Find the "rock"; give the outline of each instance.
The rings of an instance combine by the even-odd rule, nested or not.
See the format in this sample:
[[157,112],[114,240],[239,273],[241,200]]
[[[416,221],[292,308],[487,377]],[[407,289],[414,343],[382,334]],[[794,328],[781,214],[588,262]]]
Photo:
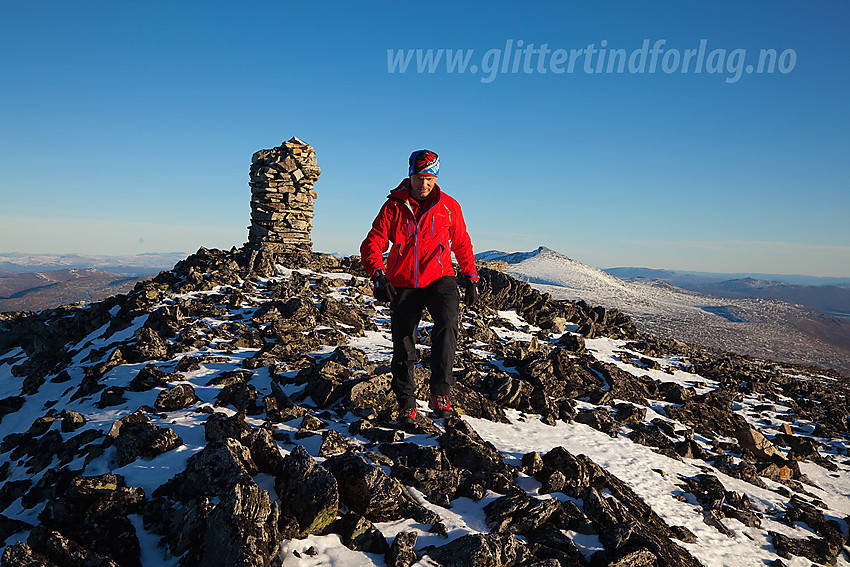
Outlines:
[[303,417],[300,427],[301,430],[310,431],[317,431],[322,429],[326,427],[327,423],[310,414],[308,414]]
[[188,408],[198,399],[193,388],[190,384],[186,383],[175,386],[159,393],[155,401],[154,405],[157,410],[165,412]]
[[96,405],[101,408],[120,405],[124,404],[127,400],[124,396],[124,392],[128,389],[121,387],[108,387],[103,391],[99,400]]
[[[606,565],[610,567],[652,567],[659,564],[658,562],[659,558],[649,550],[643,547],[614,554],[606,554]],[[595,559],[595,554],[593,560]]]
[[621,403],[616,405],[617,412],[615,415],[614,419],[621,424],[629,426],[636,425],[644,422],[647,412],[646,408],[636,406],[636,405],[625,403]]
[[353,512],[349,512],[333,524],[332,530],[341,536],[342,542],[347,548],[357,551],[362,551],[368,553],[377,553],[384,554],[388,553],[390,548],[383,534],[367,519]]
[[123,566],[140,566],[140,545],[135,529],[127,515],[140,513],[145,500],[144,489],[126,487],[122,476],[111,474],[92,477],[77,477],[72,480],[67,492],[49,502],[40,516],[43,529],[56,531],[102,556],[111,558]]
[[715,528],[721,533],[730,538],[735,538],[735,533],[725,526],[722,521],[723,515],[719,510],[713,509],[705,511],[703,518],[704,523]]
[[241,442],[253,430],[251,426],[246,423],[246,414],[239,412],[230,417],[226,417],[224,413],[215,413],[209,416],[204,424],[205,436],[206,441],[215,441],[230,438]]
[[733,412],[732,402],[733,398],[729,392],[719,390],[692,397],[680,406],[668,406],[665,410],[669,417],[693,429],[709,439],[720,435],[734,437],[736,432],[748,426],[745,419]]
[[795,522],[803,522],[816,532],[822,536],[827,545],[828,553],[834,558],[845,544],[840,525],[834,520],[826,520],[823,511],[808,503],[794,496],[786,510],[784,518],[785,522],[793,526]]
[[167,358],[168,354],[167,349],[167,343],[151,328],[145,326],[141,328],[136,339],[135,349],[130,357],[134,363],[149,360],[154,360]]
[[522,542],[509,535],[500,536],[491,534],[471,534],[459,538],[443,546],[427,550],[427,554],[444,567],[505,567],[519,564],[530,555]]
[[391,374],[387,373],[359,381],[351,387],[347,408],[351,411],[356,413],[364,410],[377,412],[390,410],[396,408],[397,402],[391,388]]
[[306,373],[308,382],[304,393],[311,397],[318,407],[324,408],[329,406],[341,398],[349,394],[352,387],[351,379],[354,374],[352,370],[332,360],[326,360],[321,366]]
[[248,484],[237,483],[231,488],[229,494],[217,505],[208,519],[201,549],[199,565],[214,567],[229,567],[237,565],[248,567],[266,567],[276,555],[279,547],[277,533],[278,507],[270,503],[269,494],[252,483]]
[[547,565],[546,561],[555,561],[554,567],[566,566],[575,567],[587,564],[586,559],[571,538],[553,526],[549,525],[545,527],[528,533],[525,537],[526,542],[535,557],[544,561],[531,564],[533,565]]
[[487,524],[492,533],[499,534],[507,533],[518,534],[523,534],[542,527],[559,507],[561,503],[556,499],[543,500],[534,498],[522,492],[507,495],[495,500],[484,507]]
[[319,452],[319,456],[326,457],[331,455],[343,453],[353,447],[335,430],[329,430],[322,433],[322,444]]
[[230,386],[240,384],[246,384],[253,378],[253,373],[243,370],[236,370],[234,371],[227,371],[219,374],[207,382],[207,386]]
[[231,489],[237,484],[249,485],[253,482],[252,477],[258,472],[248,449],[235,440],[228,438],[222,440],[209,442],[202,450],[189,458],[185,469],[178,473],[154,492],[155,497],[164,496],[179,502],[188,502],[193,499],[212,498],[229,498],[232,493]]
[[580,410],[576,416],[575,421],[592,427],[612,437],[616,437],[619,431],[620,426],[611,416],[607,409],[601,407],[590,410]]
[[3,416],[16,412],[22,408],[26,400],[23,396],[10,396],[0,400],[0,421],[2,421]]
[[33,551],[27,544],[20,541],[6,547],[0,559],[0,566],[5,567],[59,567],[57,564],[51,561],[46,557]]
[[721,510],[721,513],[726,517],[736,519],[746,526],[754,528],[759,528],[761,525],[761,520],[756,514],[756,513],[750,510],[742,510],[728,505],[724,505]]
[[504,494],[513,483],[514,471],[504,463],[501,453],[491,444],[483,441],[477,433],[465,422],[458,418],[448,418],[445,425],[446,430],[437,440],[452,466],[469,471],[475,475],[483,487]]
[[118,461],[120,466],[125,466],[140,457],[150,459],[183,445],[183,441],[172,429],[159,427],[149,423],[131,423],[123,424],[115,441],[115,445],[118,453]]
[[222,389],[216,398],[215,406],[233,406],[237,411],[246,413],[249,415],[257,415],[263,413],[263,407],[258,404],[256,388],[252,385],[240,382],[235,384],[229,385]]
[[687,483],[688,491],[694,494],[698,502],[702,505],[704,510],[720,510],[724,505],[727,492],[721,482],[716,476],[707,474],[700,474],[693,478],[684,478],[683,480]]
[[693,543],[697,541],[698,537],[685,526],[671,526],[670,528],[672,533],[675,538],[686,543]]
[[168,384],[169,375],[153,364],[148,364],[140,370],[130,383],[130,390],[138,392],[145,391],[158,387],[166,387]]
[[[297,534],[315,534],[320,532],[335,519],[338,507],[339,493],[337,479],[324,467],[319,465],[302,446],[298,445],[283,460],[275,479],[275,488],[281,502],[281,515],[292,517],[297,522]],[[296,534],[281,534],[285,537],[290,538]]]
[[781,456],[780,451],[762,434],[751,426],[745,426],[736,430],[734,435],[742,447],[753,453],[758,459],[769,461],[775,456]]
[[562,492],[567,483],[566,478],[562,472],[558,470],[554,470],[549,476],[542,485],[539,491],[540,493],[549,494],[555,492]]
[[[28,539],[28,545],[35,551],[61,567],[69,566],[100,567],[122,567],[119,563],[84,547],[56,531],[51,531],[36,525]],[[137,556],[136,561],[129,563],[128,567],[139,564]]]
[[421,523],[434,523],[440,520],[436,515],[419,504],[398,481],[390,477],[380,469],[369,464],[361,457],[352,453],[329,457],[325,462],[325,466],[335,477],[339,486],[340,499],[352,510],[374,522],[383,522],[405,518],[412,518]]
[[582,336],[574,334],[566,333],[558,340],[558,344],[571,352],[580,353],[585,350],[585,340]]
[[244,446],[248,447],[252,460],[256,466],[258,471],[268,474],[276,475],[283,460],[283,458],[270,429],[264,426],[258,428],[252,429],[241,441]]
[[777,554],[786,559],[791,559],[792,556],[804,557],[818,564],[832,564],[836,555],[830,547],[829,543],[823,538],[815,538],[811,537],[804,539],[791,538],[773,531],[768,532]]
[[450,507],[450,501],[456,497],[462,478],[462,472],[456,469],[444,470],[437,470],[432,468],[422,467],[409,468],[396,464],[392,469],[392,475],[404,484],[412,486],[421,491],[430,502],[445,507]]
[[524,473],[530,476],[536,475],[543,467],[543,461],[539,453],[535,451],[527,453],[522,457],[522,467]]
[[[694,389],[689,387],[685,387],[677,383],[673,383],[671,387],[667,391],[664,397],[664,401],[676,404],[683,404],[688,400],[692,398],[696,393]],[[647,359],[641,359],[642,361]]]
[[387,567],[410,567],[419,560],[415,550],[415,546],[417,539],[417,532],[413,531],[402,531],[397,534],[385,556]]
[[62,418],[61,428],[63,432],[68,433],[76,430],[83,426],[86,422],[85,417],[80,413],[70,410],[64,409],[60,414]]
[[312,188],[319,175],[319,169],[316,165],[315,152],[312,147],[294,137],[277,148],[255,152],[250,169],[251,205],[251,222],[248,246],[254,250],[250,265],[261,264],[262,253],[280,254],[287,253],[310,252],[312,248],[310,233],[312,228],[313,204],[316,195]]

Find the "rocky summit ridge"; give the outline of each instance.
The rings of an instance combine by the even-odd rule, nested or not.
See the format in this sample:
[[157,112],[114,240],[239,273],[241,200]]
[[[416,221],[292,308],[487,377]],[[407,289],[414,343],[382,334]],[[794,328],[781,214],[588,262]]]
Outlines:
[[[757,550],[773,565],[847,562],[848,505],[825,485],[849,478],[847,383],[836,374],[715,351],[641,334],[625,314],[579,301],[555,300],[497,270],[481,267],[481,303],[462,312],[454,401],[462,416],[435,421],[422,411],[405,431],[393,425],[394,401],[390,388],[387,306],[375,301],[359,259],[309,253],[203,249],[129,292],[87,305],[0,316],[0,542],[5,542],[0,566],[264,566],[309,562],[322,551],[303,543],[332,534],[366,564],[471,566],[712,565],[712,546]],[[632,469],[648,469],[671,490],[659,495],[569,444],[573,436],[645,455]],[[494,429],[533,425],[564,433],[563,445],[517,454],[495,444]],[[428,320],[420,329],[420,400],[427,398]],[[475,508],[483,519],[478,528],[458,522],[458,510]]]

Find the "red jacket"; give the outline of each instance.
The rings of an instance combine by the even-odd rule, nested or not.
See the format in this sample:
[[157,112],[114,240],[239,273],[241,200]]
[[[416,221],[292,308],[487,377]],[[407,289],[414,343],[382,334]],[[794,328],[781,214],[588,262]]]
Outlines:
[[[441,277],[455,275],[451,257],[453,251],[463,274],[477,281],[477,275],[471,242],[460,207],[456,200],[441,191],[437,184],[423,205],[424,211],[419,211],[419,205],[409,194],[409,180],[405,180],[389,196],[373,223],[372,227],[360,248],[362,262],[371,277],[378,270],[384,270],[393,286],[422,288]],[[393,243],[385,266],[383,255],[390,241]]]

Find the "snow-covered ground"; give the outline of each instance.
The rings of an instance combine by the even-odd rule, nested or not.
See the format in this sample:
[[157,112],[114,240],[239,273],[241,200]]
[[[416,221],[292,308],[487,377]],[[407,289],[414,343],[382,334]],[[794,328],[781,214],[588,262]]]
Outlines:
[[[486,440],[491,442],[503,455],[508,464],[518,464],[525,453],[562,446],[574,454],[584,454],[623,481],[670,525],[684,525],[698,537],[694,544],[678,543],[708,567],[772,564],[777,557],[767,533],[769,529],[798,539],[814,533],[802,524],[790,526],[777,520],[789,498],[724,475],[700,460],[676,461],[630,441],[624,432],[613,438],[586,425],[559,421],[553,426],[545,425],[538,416],[508,410],[509,424],[467,417],[463,418]],[[119,468],[114,447],[84,466],[86,476],[112,472],[125,476],[128,486],[142,486],[148,494],[184,468],[188,458],[205,447],[204,422],[209,415],[195,411],[201,406],[213,404],[222,386],[208,386],[209,378],[229,370],[243,370],[242,361],[257,352],[248,348],[234,351],[208,349],[183,354],[220,355],[220,361],[205,363],[197,370],[182,373],[201,400],[189,409],[151,416],[155,425],[172,428],[184,441],[184,446],[149,460],[140,459]],[[152,406],[160,389],[143,392],[127,391],[125,404],[101,409],[89,398],[71,402],[74,386],[48,381],[17,411],[0,421],[0,437],[25,430],[50,407],[75,409],[87,418],[86,429],[108,430],[114,421],[145,405]],[[748,496],[756,510],[763,515],[761,528],[748,528],[736,520],[724,519],[723,524],[735,535],[728,537],[703,521],[703,510],[690,493],[682,497],[681,478],[707,472],[717,476],[726,488]],[[414,488],[408,488],[419,501],[441,517],[449,537],[430,533],[413,519],[377,524],[389,543],[399,531],[418,531],[417,549],[441,545],[466,534],[488,532],[483,507],[499,496],[490,492],[479,502],[459,497],[446,509],[428,502]],[[281,553],[284,565],[306,567],[385,566],[383,556],[350,551],[336,534],[283,542]],[[625,301],[665,310],[672,297],[669,291],[653,294],[652,287],[627,284],[600,271],[578,266],[571,284],[583,286],[574,293],[592,304]],[[808,462],[800,465],[813,484],[806,489],[829,506],[826,517],[836,519],[847,535],[846,516],[850,515],[850,464],[845,460],[836,474]],[[597,360],[614,364],[626,372],[708,389],[715,386],[712,381],[680,369],[673,359],[655,359],[667,371],[641,368],[622,362],[618,353],[625,351],[625,342],[602,338],[587,341],[587,349]],[[73,361],[68,370],[74,385],[82,378],[83,361],[96,349],[107,349],[130,337],[145,321],[141,316],[127,329],[109,336],[105,325],[75,345]],[[379,330],[349,342],[377,362],[389,360],[390,346],[386,308],[377,305]],[[266,280],[241,308],[229,312],[226,319],[207,318],[196,326],[200,333],[238,317],[247,321],[258,305],[269,299],[268,287],[292,274],[285,269],[280,277]],[[132,518],[142,545],[143,566],[175,566],[178,561],[159,548],[157,538],[145,530],[139,517]],[[776,407],[772,415],[752,408],[763,402],[753,395],[743,400],[739,413],[761,429],[781,429],[786,408]],[[10,371],[23,355],[19,350],[6,353],[0,368],[0,397],[18,394],[20,382]],[[503,339],[532,340],[532,334],[515,330],[527,326],[516,312],[502,312],[505,326],[493,328]],[[543,279],[564,274],[558,266],[538,255],[518,265]],[[105,385],[126,386],[144,364],[124,364],[110,370],[105,377]],[[19,497],[1,514],[36,525],[44,504],[25,510]],[[251,379],[260,397],[271,393],[272,377],[267,368],[259,368]],[[348,436],[348,424],[358,418],[350,414],[328,421],[328,427],[364,446],[365,440]],[[543,498],[569,498],[561,493],[538,494],[539,482],[521,474],[517,483],[530,494]],[[602,547],[596,536],[569,534],[587,556]],[[343,285],[332,290],[335,296],[366,304],[374,301]],[[320,435],[298,440],[319,462]],[[24,466],[12,466],[9,479],[38,481],[41,475],[29,476]],[[405,441],[436,446],[434,436],[405,433]],[[295,434],[299,419],[274,425],[278,432]],[[647,407],[647,422],[663,413],[663,403]],[[179,359],[154,362],[166,372],[174,372]],[[808,567],[811,561],[797,557],[784,560],[787,566]],[[260,476],[257,484],[273,493],[274,480]],[[26,538],[26,532],[8,537],[5,546]],[[293,450],[294,444],[278,443],[283,456]],[[841,553],[835,565],[850,567],[847,557]],[[421,567],[437,565],[427,557],[415,564]],[[813,424],[797,420],[793,425],[809,429]],[[301,387],[288,386],[287,394],[295,395]],[[235,414],[231,408],[217,407],[214,411]],[[248,417],[248,422],[258,427],[263,420]],[[192,293],[183,297],[197,300],[203,293]],[[302,269],[311,279],[322,276]],[[486,361],[488,352],[473,351]],[[608,296],[592,295],[604,288]],[[327,354],[331,349],[321,349],[315,356]],[[329,278],[339,278],[340,274],[325,274]],[[82,431],[61,434],[66,438]],[[678,313],[688,307],[682,302]]]
[[502,260],[508,263],[504,272],[558,299],[582,299],[588,303],[618,309],[631,316],[640,330],[659,336],[759,357],[805,364],[822,364],[850,373],[850,351],[823,340],[823,333],[828,333],[830,320],[812,308],[769,299],[729,299],[710,296],[682,289],[659,280],[644,279],[622,280],[601,270],[571,259],[551,249],[542,247],[532,252],[508,254],[493,252],[481,253],[479,260]]

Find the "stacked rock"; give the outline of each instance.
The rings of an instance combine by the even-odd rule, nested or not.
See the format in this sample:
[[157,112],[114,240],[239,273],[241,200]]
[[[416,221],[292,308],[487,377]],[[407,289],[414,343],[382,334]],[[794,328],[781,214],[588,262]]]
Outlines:
[[251,206],[251,222],[248,246],[273,253],[312,252],[311,230],[314,213],[314,199],[318,198],[313,188],[320,174],[313,147],[294,137],[277,148],[255,152],[250,170]]

